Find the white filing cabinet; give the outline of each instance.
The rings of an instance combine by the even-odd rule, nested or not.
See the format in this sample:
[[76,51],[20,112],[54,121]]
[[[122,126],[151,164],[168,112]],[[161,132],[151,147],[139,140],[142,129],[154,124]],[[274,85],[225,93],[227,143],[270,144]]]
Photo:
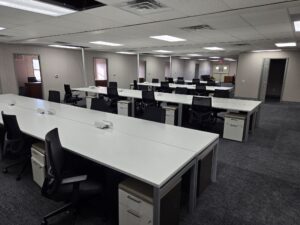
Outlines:
[[31,150],[31,160],[33,176],[33,180],[41,187],[42,187],[45,177],[46,172],[45,169],[45,152],[44,143],[40,142],[32,145]]
[[165,123],[168,124],[172,125],[176,125],[177,117],[177,107],[175,106],[164,106],[162,107],[165,111]]
[[229,113],[225,115],[224,129],[223,134],[223,138],[233,140],[242,142],[243,141],[244,133],[244,129],[246,117],[246,115],[234,113]]
[[[119,184],[119,225],[153,225],[153,188],[149,185],[133,179],[128,179]],[[178,225],[179,221],[180,204],[181,190],[181,181],[161,200],[161,225]]]
[[131,116],[131,102],[126,100],[120,100],[122,101],[118,101],[118,114],[121,115],[127,116]]

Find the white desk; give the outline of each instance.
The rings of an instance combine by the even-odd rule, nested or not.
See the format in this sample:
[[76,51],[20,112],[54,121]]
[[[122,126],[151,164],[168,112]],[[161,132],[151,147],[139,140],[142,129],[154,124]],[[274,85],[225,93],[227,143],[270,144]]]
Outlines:
[[[0,109],[7,113],[16,115],[21,129],[25,133],[44,141],[45,133],[58,126],[62,145],[67,149],[73,152],[91,160],[149,184],[154,187],[155,224],[159,224],[160,200],[176,183],[187,170],[191,170],[192,174],[191,178],[190,205],[191,211],[195,204],[197,173],[197,161],[202,153],[206,151],[214,151],[214,158],[212,180],[215,181],[216,177],[218,135],[171,126],[112,114],[95,111],[62,104],[8,94],[9,95],[0,95]],[[93,121],[102,119],[106,119],[113,122],[113,129],[103,130],[98,129],[93,126]],[[37,113],[36,108],[42,108],[46,110],[50,108],[56,111],[55,115],[42,114]],[[8,106],[12,100],[16,103],[15,106]],[[147,131],[144,133],[140,130]],[[185,145],[188,141],[189,145]],[[183,138],[180,142],[180,137]],[[2,117],[0,121],[2,124]]]
[[[247,100],[236,99],[228,98],[218,98],[212,97],[212,107],[217,109],[221,109],[229,111],[236,111],[246,113],[247,115],[245,130],[245,136],[244,138],[247,142],[250,129],[254,131],[255,126],[258,125],[259,119],[258,121],[257,113],[259,112],[259,108],[261,104],[261,101]],[[183,105],[192,105],[192,101],[193,97],[192,95],[185,95],[170,93],[155,92],[155,99],[158,101],[178,104],[178,126],[181,126],[182,122],[182,111]],[[139,90],[123,89],[118,88],[118,92],[121,97],[131,98],[133,102],[132,107],[132,111],[134,116],[134,99],[142,99],[142,91]],[[88,93],[93,93],[107,95],[107,87],[87,87],[85,88],[73,88],[73,90]],[[252,124],[250,124],[251,116],[252,118]]]

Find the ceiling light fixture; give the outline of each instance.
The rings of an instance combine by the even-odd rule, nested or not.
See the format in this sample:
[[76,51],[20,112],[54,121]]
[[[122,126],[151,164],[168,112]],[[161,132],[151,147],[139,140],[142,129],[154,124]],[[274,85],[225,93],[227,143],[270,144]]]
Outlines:
[[69,9],[62,7],[57,6],[50,4],[32,0],[25,0],[27,1],[21,0],[0,0],[0,5],[8,7],[36,13],[52,16],[60,16],[76,12],[77,11]]
[[206,61],[208,59],[198,59],[196,60],[202,61]]
[[300,21],[294,21],[294,25],[295,29],[296,32],[300,32]]
[[172,36],[166,35],[162,35],[158,36],[150,36],[150,38],[155,39],[156,39],[169,42],[179,42],[186,41],[186,39],[184,39]]
[[136,55],[136,53],[134,52],[120,51],[121,52],[117,52],[115,53],[121,54],[132,55]]
[[0,30],[5,30],[7,28],[1,27],[0,26]]
[[191,58],[187,57],[180,57],[180,59],[182,59],[187,60]]
[[71,49],[82,49],[79,47],[75,46],[61,45],[47,45],[50,47],[60,48]]
[[166,57],[170,57],[167,55],[154,55],[155,57],[159,57],[163,58]]
[[215,59],[220,59],[220,57],[216,56],[212,56],[208,58]]
[[230,58],[224,58],[225,61],[233,61],[231,62],[236,61],[236,59]]
[[110,42],[98,41],[94,41],[89,43],[99,45],[109,46],[113,46],[114,47],[119,46],[123,46],[123,44],[114,43]]
[[153,52],[162,53],[172,53],[172,51],[164,50],[153,50]]
[[224,48],[216,47],[204,47],[204,49],[214,51],[221,51],[226,50]]
[[275,43],[275,46],[278,47],[296,47],[297,45],[297,43],[295,42],[289,42],[285,43]]
[[194,57],[198,57],[203,55],[200,54],[186,54],[189,56]]
[[282,50],[280,49],[273,49],[269,50],[254,50],[251,52],[255,53],[268,52],[278,52]]

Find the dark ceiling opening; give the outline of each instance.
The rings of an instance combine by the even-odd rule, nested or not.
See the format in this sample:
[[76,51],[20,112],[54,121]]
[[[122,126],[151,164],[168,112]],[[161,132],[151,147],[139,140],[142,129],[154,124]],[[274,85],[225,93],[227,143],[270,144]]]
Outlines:
[[67,8],[78,11],[81,11],[104,6],[106,5],[102,3],[94,0],[36,0],[38,1],[55,5]]

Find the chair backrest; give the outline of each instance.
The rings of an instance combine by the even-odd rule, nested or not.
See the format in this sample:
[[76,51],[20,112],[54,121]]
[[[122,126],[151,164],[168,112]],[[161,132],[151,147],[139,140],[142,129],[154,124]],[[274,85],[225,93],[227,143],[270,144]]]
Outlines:
[[208,97],[201,97],[193,96],[192,103],[192,107],[194,110],[201,111],[206,111],[211,109],[212,105],[212,98]]
[[2,118],[4,126],[4,131],[5,129],[6,137],[10,140],[14,140],[23,138],[22,137],[22,133],[20,129],[17,121],[17,117],[14,115],[9,115],[5,114],[2,110],[1,115],[2,113]]
[[46,178],[44,181],[42,189],[42,194],[48,197],[49,197],[57,191],[60,185],[61,181],[63,177],[62,176],[63,168],[65,160],[64,150],[63,149],[59,138],[58,129],[56,128],[47,133],[45,137],[45,146],[46,168]]
[[210,75],[201,75],[201,79],[205,81],[211,80],[210,79]]
[[145,81],[145,79],[143,78],[139,78],[139,83],[144,83]]
[[146,103],[151,103],[155,102],[155,96],[154,91],[142,91],[142,101]]
[[118,82],[113,81],[109,82],[109,87],[116,87],[117,88],[118,87],[117,83]]
[[161,88],[169,88],[169,82],[167,81],[161,81],[161,82],[160,86],[161,84]]
[[37,82],[37,81],[36,77],[27,77],[27,81],[30,83],[31,82]]
[[177,77],[177,81],[180,80],[184,80],[184,77]]
[[180,80],[178,78],[176,84],[185,84],[184,80]]
[[152,81],[152,83],[159,83],[159,79],[155,78],[153,78]]
[[175,92],[175,94],[188,94],[188,89],[186,88],[180,87],[176,87]]
[[193,84],[196,84],[200,82],[200,79],[197,78],[193,78],[192,81]]
[[110,98],[118,98],[119,97],[117,88],[115,87],[107,87],[107,96]]
[[148,86],[146,85],[139,85],[139,90],[146,91],[148,91]]
[[230,92],[228,90],[224,90],[216,89],[215,88],[214,97],[225,98],[229,98],[230,96]]
[[92,98],[91,104],[91,108],[89,109],[100,111],[106,112],[110,112],[112,111],[106,101],[102,98],[103,99],[96,98]]
[[171,77],[169,77],[168,80],[169,83],[174,83],[174,79]]
[[208,80],[207,82],[207,86],[216,86],[216,85],[215,81],[211,80]]
[[22,86],[20,87],[19,88],[19,95],[22,96],[27,96],[27,88],[23,86]]
[[68,95],[72,96],[72,92],[69,84],[64,84],[64,88],[66,95]]
[[145,110],[142,117],[143,119],[155,122],[165,123],[165,110],[163,108],[152,106],[148,106],[150,107],[145,108]]
[[138,85],[137,80],[134,80],[133,83],[133,88],[134,90],[138,90]]
[[59,103],[60,103],[60,92],[58,91],[53,90],[49,90],[48,99],[48,101]]

